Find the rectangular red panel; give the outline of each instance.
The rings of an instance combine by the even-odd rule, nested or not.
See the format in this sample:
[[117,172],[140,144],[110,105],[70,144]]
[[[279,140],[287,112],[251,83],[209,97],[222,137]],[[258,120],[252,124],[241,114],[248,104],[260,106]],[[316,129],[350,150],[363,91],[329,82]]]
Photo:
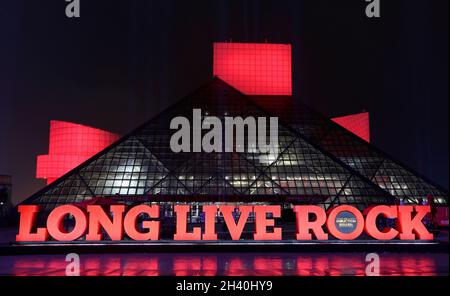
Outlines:
[[37,159],[37,163],[36,178],[40,178],[47,179],[51,178],[54,179],[58,178],[79,165],[89,158],[89,156],[83,155],[39,155]]
[[265,44],[243,43],[214,43],[214,51],[213,74],[245,94],[250,95],[292,95],[291,47],[291,45],[283,44]]
[[95,128],[79,124],[68,122],[52,120],[50,124],[50,132],[49,155],[84,155],[91,156],[102,150],[118,139],[118,135]]

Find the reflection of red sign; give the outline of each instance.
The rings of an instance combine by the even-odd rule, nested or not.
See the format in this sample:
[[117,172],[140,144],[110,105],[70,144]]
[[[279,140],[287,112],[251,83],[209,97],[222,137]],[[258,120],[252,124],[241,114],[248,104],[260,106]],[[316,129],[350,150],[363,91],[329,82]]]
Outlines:
[[[87,241],[103,241],[102,231],[107,234],[110,240],[115,241],[124,240],[125,234],[132,240],[146,241],[151,240],[159,240],[160,228],[159,213],[159,206],[138,205],[127,210],[125,205],[110,205],[108,214],[101,205],[87,205],[86,211],[74,205],[64,205],[56,208],[48,215],[46,227],[36,228],[36,218],[40,207],[33,205],[21,205],[18,209],[20,216],[19,234],[15,237],[18,242],[26,242],[47,241],[51,239],[57,241],[71,241],[83,238]],[[397,238],[404,240],[432,240],[433,236],[426,228],[422,221],[430,211],[430,206],[374,206],[361,213],[357,208],[347,205],[338,206],[332,209],[327,213],[320,206],[293,206],[297,219],[297,240],[310,240],[314,237],[319,240],[328,240],[330,235],[340,240],[353,240],[359,237],[364,232],[370,237],[380,240],[390,240]],[[239,240],[251,212],[255,217],[255,231],[253,235],[253,240],[282,240],[282,228],[275,225],[275,219],[281,218],[281,205],[245,205],[237,207],[240,213],[238,221],[234,218],[235,205],[203,205],[204,221],[204,227],[195,227],[189,232],[187,225],[187,216],[190,209],[190,205],[176,205],[174,209],[177,217],[174,240],[217,240],[215,217],[220,212],[233,240]],[[351,232],[342,233],[336,225],[337,217],[344,212],[351,213],[355,218],[355,226]],[[393,228],[378,229],[376,221],[379,216],[397,220],[397,227]],[[63,221],[69,214],[75,221],[74,227],[69,230],[65,229]],[[143,214],[149,217],[142,224],[140,228],[137,227],[137,218]]]

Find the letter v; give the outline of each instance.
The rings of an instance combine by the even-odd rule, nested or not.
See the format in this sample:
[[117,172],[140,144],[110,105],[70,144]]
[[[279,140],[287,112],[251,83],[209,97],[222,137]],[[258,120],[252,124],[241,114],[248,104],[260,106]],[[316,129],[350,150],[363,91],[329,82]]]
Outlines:
[[237,225],[232,214],[235,208],[234,206],[228,205],[222,205],[218,207],[221,213],[222,212],[224,219],[231,236],[232,240],[239,240],[244,228],[249,216],[249,213],[253,210],[253,206],[239,206],[240,216],[238,220]]

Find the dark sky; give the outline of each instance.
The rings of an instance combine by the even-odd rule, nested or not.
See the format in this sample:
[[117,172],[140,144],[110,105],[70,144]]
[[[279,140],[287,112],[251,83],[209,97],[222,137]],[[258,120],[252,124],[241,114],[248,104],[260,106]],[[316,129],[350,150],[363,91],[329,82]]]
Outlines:
[[72,121],[124,134],[187,93],[208,81],[212,74],[212,41],[269,42],[292,43],[294,91],[297,97],[329,116],[343,115],[368,110],[371,114],[372,141],[375,145],[447,189],[449,173],[448,88],[448,21],[449,1],[435,0],[381,0],[382,10],[381,19],[368,19],[364,13],[366,2],[362,0],[296,0],[210,1],[190,0],[145,0],[81,0],[81,19],[65,18],[65,0],[16,0],[0,2],[0,174],[12,174],[15,202],[26,198],[44,185],[44,181],[35,180],[36,155],[48,153],[49,120],[54,119]]

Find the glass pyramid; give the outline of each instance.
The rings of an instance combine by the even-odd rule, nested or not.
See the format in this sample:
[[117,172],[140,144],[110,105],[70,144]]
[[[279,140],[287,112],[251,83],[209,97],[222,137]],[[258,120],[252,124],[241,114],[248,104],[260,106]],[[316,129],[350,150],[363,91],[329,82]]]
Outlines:
[[[210,82],[187,96],[164,111],[23,202],[29,204],[41,205],[43,210],[48,211],[59,205],[70,203],[84,203],[97,197],[114,203],[159,203],[165,216],[172,216],[173,204],[189,202],[198,205],[206,203],[250,203],[281,204],[286,208],[296,204],[317,204],[326,209],[336,205],[349,204],[363,209],[371,205],[382,204],[414,203],[430,194],[435,198],[437,204],[447,205],[448,193],[419,176],[382,152],[307,106],[284,97],[270,97],[246,96],[216,77]],[[170,129],[170,121],[177,116],[192,118],[192,109],[201,109],[204,116],[215,116],[221,118],[228,116],[279,117],[279,155],[253,153],[174,153],[170,148],[170,139],[174,131]]]

